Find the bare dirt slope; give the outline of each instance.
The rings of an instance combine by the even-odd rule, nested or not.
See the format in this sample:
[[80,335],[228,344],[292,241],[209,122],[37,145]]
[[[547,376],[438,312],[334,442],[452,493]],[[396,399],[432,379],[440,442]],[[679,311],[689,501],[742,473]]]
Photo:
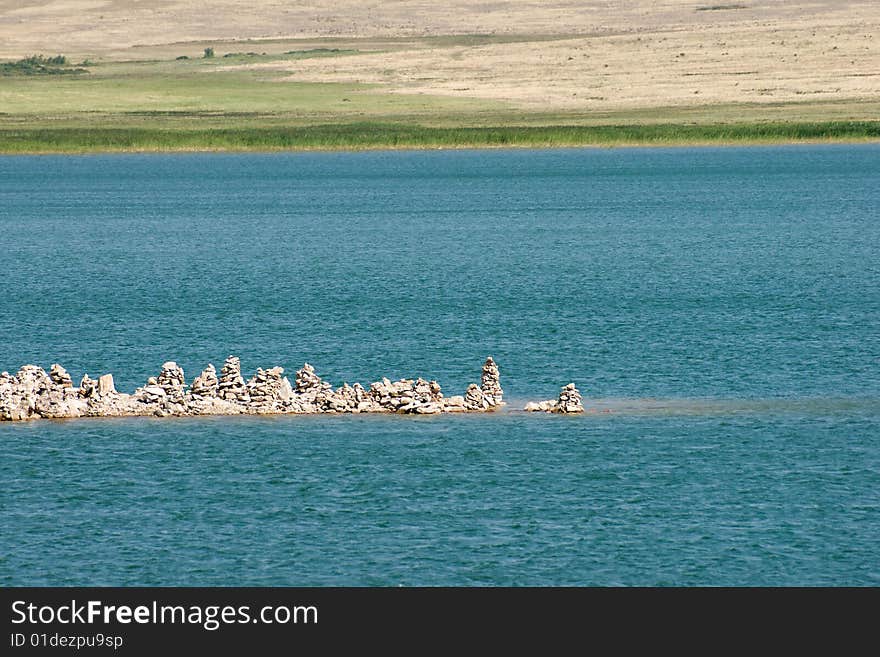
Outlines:
[[[503,100],[531,109],[597,110],[748,102],[769,103],[815,100],[825,102],[875,101],[880,99],[880,4],[872,1],[684,0],[474,2],[470,0],[450,0],[444,3],[413,0],[393,2],[338,0],[332,3],[255,0],[245,3],[223,0],[0,0],[0,57],[62,53],[77,57],[131,58],[179,52],[187,45],[260,39],[264,51],[291,39],[330,39],[329,43],[364,39],[366,53],[350,56],[252,65],[288,72],[291,80],[377,83],[391,93],[434,94]],[[496,35],[497,40],[473,45],[425,37],[469,34]]]

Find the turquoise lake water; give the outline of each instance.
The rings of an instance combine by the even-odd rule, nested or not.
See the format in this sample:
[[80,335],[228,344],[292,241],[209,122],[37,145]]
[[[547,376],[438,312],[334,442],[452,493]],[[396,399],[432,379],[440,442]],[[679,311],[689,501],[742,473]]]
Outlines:
[[[130,392],[172,359],[183,365],[190,381],[206,364],[236,353],[246,372],[281,364],[290,375],[307,360],[333,384],[420,375],[439,380],[445,394],[461,394],[489,354],[498,361],[509,406],[497,414],[432,417],[354,416],[90,420],[0,424],[0,585],[880,585],[880,145],[734,148],[72,156],[0,157],[0,370],[61,362],[77,380],[112,371],[119,389]],[[551,398],[573,380],[595,413],[566,418],[518,413],[525,401]]]

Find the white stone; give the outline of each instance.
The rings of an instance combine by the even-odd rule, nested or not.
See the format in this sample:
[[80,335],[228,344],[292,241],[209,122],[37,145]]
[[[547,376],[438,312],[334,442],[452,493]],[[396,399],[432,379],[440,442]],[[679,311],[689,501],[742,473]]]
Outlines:
[[98,384],[98,393],[101,395],[108,395],[116,392],[112,374],[108,373],[99,377]]

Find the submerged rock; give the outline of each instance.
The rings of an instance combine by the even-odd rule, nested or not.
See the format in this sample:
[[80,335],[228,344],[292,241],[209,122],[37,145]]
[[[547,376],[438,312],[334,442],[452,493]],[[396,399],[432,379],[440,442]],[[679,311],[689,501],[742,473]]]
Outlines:
[[525,406],[523,410],[529,412],[550,412],[556,407],[556,400],[544,400],[546,401],[534,402],[528,402]]

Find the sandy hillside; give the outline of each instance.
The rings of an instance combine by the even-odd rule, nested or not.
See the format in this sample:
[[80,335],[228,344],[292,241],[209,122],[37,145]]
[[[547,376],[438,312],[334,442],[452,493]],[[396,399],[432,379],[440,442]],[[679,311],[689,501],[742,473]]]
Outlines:
[[[326,3],[255,0],[246,4],[227,0],[0,0],[0,57],[11,58],[33,53],[64,53],[74,57],[135,58],[173,44],[178,50],[188,43],[250,39],[372,39],[364,50],[382,50],[358,55],[255,65],[288,72],[291,80],[381,83],[390,93],[425,93],[506,100],[533,109],[602,109],[737,102],[842,101],[880,99],[880,6],[877,2],[750,0],[583,1],[529,2],[418,1],[380,2],[344,0]],[[481,34],[518,37],[514,42],[466,46],[425,41],[422,36]],[[383,39],[409,37],[409,43],[382,43]]]

